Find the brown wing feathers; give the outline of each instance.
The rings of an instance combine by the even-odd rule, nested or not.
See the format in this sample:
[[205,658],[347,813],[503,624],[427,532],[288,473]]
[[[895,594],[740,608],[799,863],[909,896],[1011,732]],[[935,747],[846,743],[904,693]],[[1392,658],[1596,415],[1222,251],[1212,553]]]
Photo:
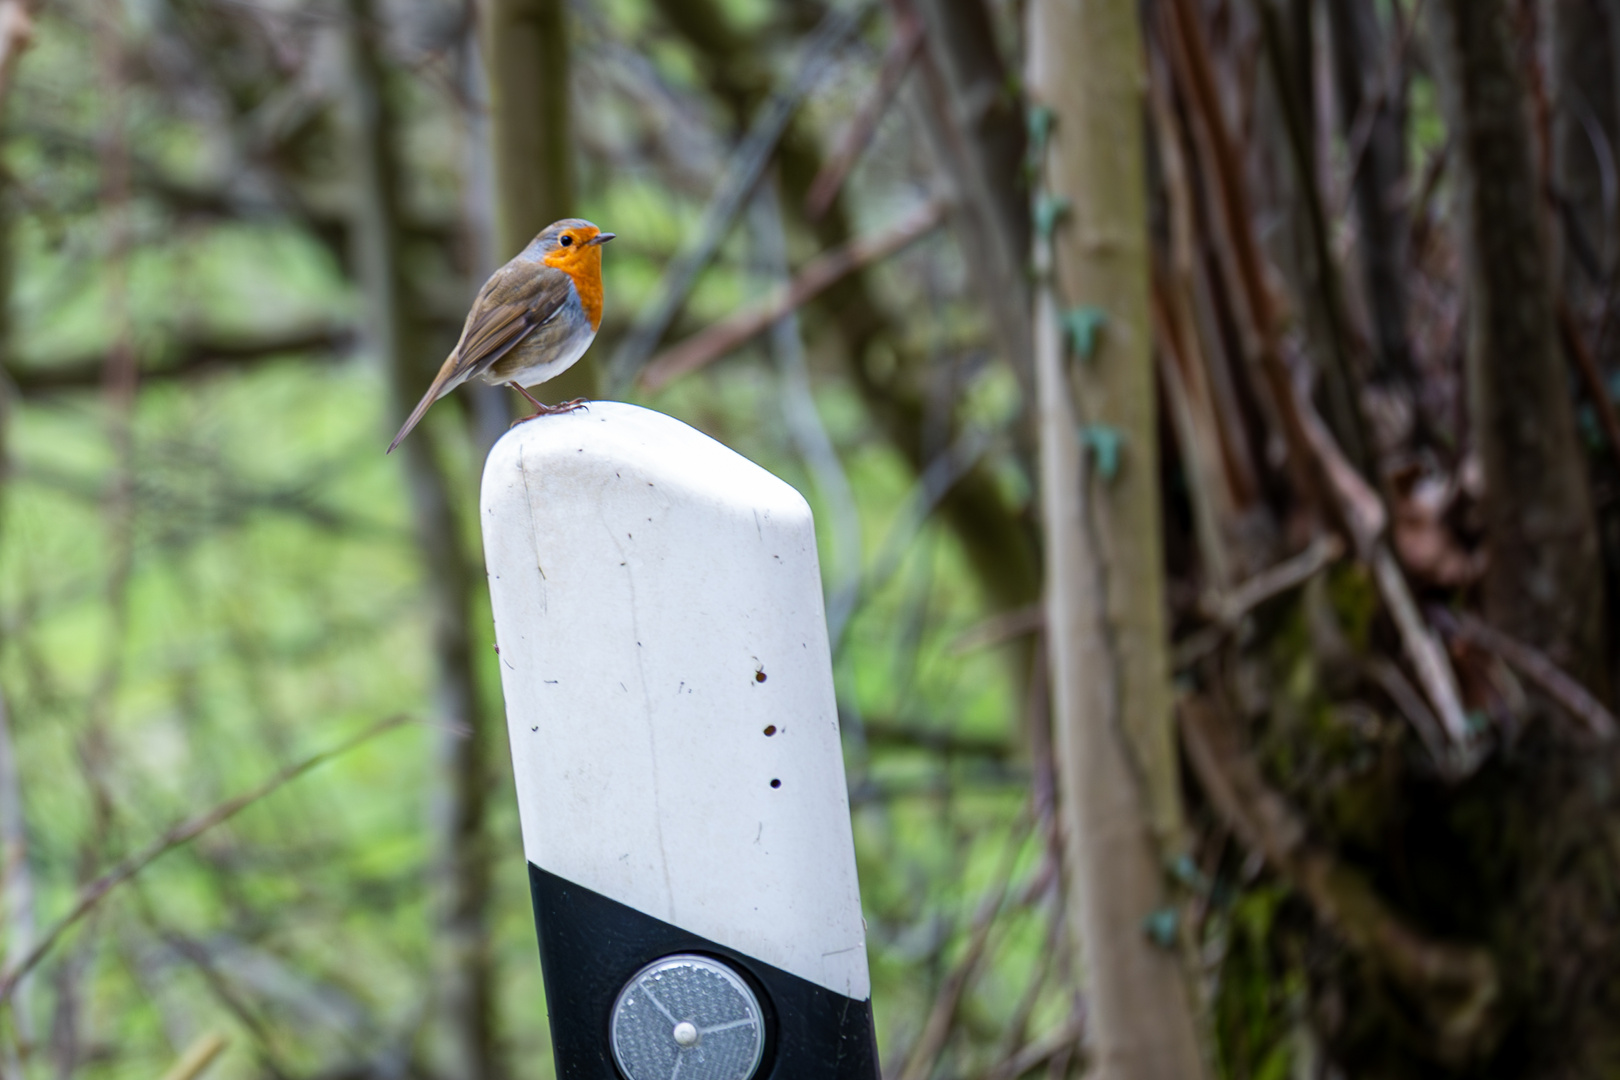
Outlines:
[[493,274],[475,302],[456,347],[450,354],[388,448],[390,454],[418,423],[436,400],[468,379],[480,374],[516,345],[535,327],[553,318],[562,308],[569,282],[565,274],[550,269],[537,273],[533,265],[517,268],[510,264]]

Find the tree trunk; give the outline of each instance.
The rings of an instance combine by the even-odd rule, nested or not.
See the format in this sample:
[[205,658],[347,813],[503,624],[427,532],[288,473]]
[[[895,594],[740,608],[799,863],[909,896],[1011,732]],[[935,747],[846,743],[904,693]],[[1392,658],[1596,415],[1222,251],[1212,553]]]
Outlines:
[[1616,81],[1613,16],[1609,0],[1548,0],[1553,103],[1552,124],[1554,187],[1560,206],[1559,236],[1562,248],[1561,275],[1574,310],[1591,318],[1603,300],[1603,287],[1615,270],[1620,251],[1620,216],[1611,202],[1614,192],[1605,193],[1605,172],[1620,165],[1615,156],[1620,135],[1620,87]]
[[1541,222],[1542,201],[1535,173],[1525,91],[1517,75],[1504,0],[1444,0],[1430,5],[1461,195],[1459,217],[1461,246],[1467,254],[1469,331],[1467,363],[1473,437],[1486,473],[1485,517],[1491,557],[1484,588],[1487,614],[1497,626],[1544,650],[1575,676],[1603,693],[1603,606],[1602,575],[1585,463],[1577,440],[1566,369],[1558,349],[1552,287]]
[[[485,50],[491,102],[491,121],[498,201],[497,258],[503,262],[517,254],[534,236],[552,222],[577,213],[573,166],[574,159],[570,111],[570,50],[566,0],[489,0],[486,11]],[[592,353],[541,389],[542,398],[557,400],[594,396],[598,390],[597,367]],[[611,223],[598,223],[611,232]]]
[[[1569,375],[1557,345],[1553,280],[1525,89],[1519,82],[1505,0],[1439,0],[1428,5],[1460,196],[1456,220],[1468,270],[1469,338],[1466,363],[1473,440],[1484,466],[1486,538],[1490,557],[1483,592],[1488,617],[1497,627],[1541,649],[1600,694],[1605,693],[1604,593],[1586,464],[1576,438]],[[1455,867],[1452,920],[1485,935],[1504,977],[1504,1039],[1489,1075],[1560,1079],[1620,1073],[1620,1047],[1612,1025],[1620,990],[1613,976],[1620,954],[1613,913],[1616,750],[1575,745],[1556,716],[1548,716],[1475,783],[1451,795],[1443,846],[1409,829],[1404,856],[1413,866],[1426,846],[1437,864],[1463,851],[1468,859]]]
[[[1082,954],[1095,1076],[1133,1080],[1187,1080],[1204,1074],[1190,996],[1176,952],[1154,945],[1144,932],[1144,920],[1168,903],[1160,856],[1179,847],[1181,826],[1176,753],[1172,737],[1154,384],[1149,325],[1149,257],[1142,131],[1144,74],[1136,5],[1129,0],[1033,0],[1029,9],[1029,93],[1034,104],[1053,110],[1052,136],[1045,154],[1043,199],[1068,199],[1069,210],[1050,240],[1037,235],[1035,333],[1047,571],[1048,636],[1067,847],[1070,917]],[[1064,305],[1100,308],[1106,319],[1095,355],[1074,359],[1069,384],[1058,329],[1060,296]],[[1119,447],[1117,463],[1105,452],[1088,468],[1080,433]]]
[[[401,447],[423,572],[434,662],[432,720],[440,735],[435,881],[438,918],[433,1016],[443,1040],[444,1074],[460,1080],[493,1080],[503,1074],[495,1029],[494,969],[489,939],[491,880],[486,797],[490,783],[488,707],[479,690],[469,622],[473,609],[475,557],[463,542],[450,483],[437,449],[434,424],[423,424]],[[353,74],[350,105],[354,112],[355,262],[367,296],[372,341],[385,363],[396,417],[406,414],[443,358],[436,337],[418,314],[424,309],[405,270],[403,203],[404,164],[399,155],[400,124],[389,95],[377,28],[384,27],[371,0],[349,0]]]

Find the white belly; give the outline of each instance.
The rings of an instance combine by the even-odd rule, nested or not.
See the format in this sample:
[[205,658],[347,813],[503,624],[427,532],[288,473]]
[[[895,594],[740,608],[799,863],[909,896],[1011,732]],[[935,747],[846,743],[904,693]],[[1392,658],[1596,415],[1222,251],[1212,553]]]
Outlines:
[[[572,336],[555,351],[545,350],[552,354],[546,359],[535,358],[539,362],[525,363],[498,376],[493,369],[485,373],[484,379],[499,384],[515,382],[524,387],[533,387],[550,380],[575,364],[586,352],[594,340],[595,332],[587,329]],[[519,357],[520,362],[528,357],[524,355]]]

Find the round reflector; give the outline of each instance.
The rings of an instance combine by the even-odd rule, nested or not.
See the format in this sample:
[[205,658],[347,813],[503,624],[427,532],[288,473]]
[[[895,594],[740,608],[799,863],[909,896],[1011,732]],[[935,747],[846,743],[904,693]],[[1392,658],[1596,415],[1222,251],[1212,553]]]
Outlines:
[[763,1014],[756,996],[745,981],[729,967],[708,957],[682,954],[666,957],[644,967],[621,989],[611,1012],[610,1039],[613,1058],[627,1080],[726,1080],[750,1080],[761,1061],[765,1040]]

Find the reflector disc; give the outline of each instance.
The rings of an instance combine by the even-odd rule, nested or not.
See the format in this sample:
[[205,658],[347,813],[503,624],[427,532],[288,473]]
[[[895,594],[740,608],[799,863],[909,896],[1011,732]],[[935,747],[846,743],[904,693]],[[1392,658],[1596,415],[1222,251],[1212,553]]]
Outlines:
[[709,957],[673,954],[644,967],[622,989],[612,1008],[610,1038],[614,1061],[628,1080],[749,1080],[759,1065],[765,1042],[763,1015],[758,1001],[748,984],[727,966]]

